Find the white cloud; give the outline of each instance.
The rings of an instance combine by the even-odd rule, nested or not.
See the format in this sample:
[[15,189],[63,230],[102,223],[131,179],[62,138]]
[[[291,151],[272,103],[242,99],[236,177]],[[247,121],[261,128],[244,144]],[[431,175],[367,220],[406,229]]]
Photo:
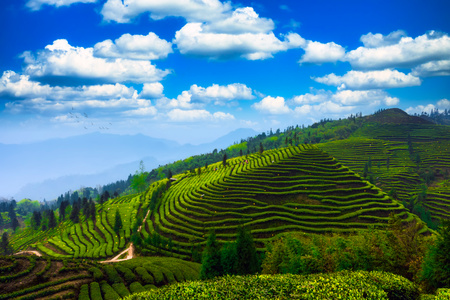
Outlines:
[[219,59],[225,59],[241,57],[251,60],[259,60],[273,57],[273,54],[293,48],[298,48],[305,41],[297,34],[293,33],[283,36],[283,42],[274,36],[273,32],[267,33],[249,33],[233,34],[205,32],[201,23],[188,23],[176,33],[173,43],[175,43],[182,54]]
[[336,118],[341,117],[345,114],[354,113],[357,111],[363,111],[367,113],[372,113],[376,107],[383,106],[393,106],[399,103],[399,98],[389,96],[384,90],[361,90],[357,91],[347,90],[343,90],[332,93],[331,91],[319,90],[313,90],[315,91],[294,97],[290,101],[291,105],[299,105],[294,108],[294,112],[299,115],[309,117],[313,122],[325,117],[327,118],[332,117]]
[[157,111],[155,107],[149,106],[151,107],[144,107],[133,110],[130,110],[123,112],[123,115],[128,116],[155,116],[157,113]]
[[93,48],[73,47],[65,39],[55,40],[52,45],[45,46],[45,50],[38,51],[35,55],[27,51],[23,55],[26,66],[24,70],[26,74],[35,77],[42,77],[75,78],[94,81],[107,82],[133,82],[137,83],[154,82],[159,81],[170,72],[166,70],[164,71],[158,69],[148,61],[138,61],[118,58],[116,59],[104,59],[93,56]]
[[439,76],[450,76],[450,60],[441,60],[437,61],[433,61],[419,65],[412,70],[412,74],[416,76],[424,77]]
[[318,82],[339,87],[341,89],[355,89],[359,90],[376,89],[396,88],[414,86],[419,86],[421,83],[421,79],[410,74],[407,75],[396,70],[386,69],[379,71],[369,71],[365,72],[357,71],[350,71],[342,76],[338,76],[333,73],[322,77],[312,79]]
[[60,100],[71,99],[76,100],[95,99],[133,98],[137,92],[134,88],[130,88],[118,83],[112,84],[72,87],[62,87],[46,85],[30,80],[30,75],[22,75],[18,74],[13,71],[5,71],[0,79],[0,95],[6,95],[12,98],[24,99],[31,98],[43,98],[51,100]]
[[286,106],[285,99],[282,97],[276,97],[276,98],[269,96],[267,96],[259,102],[256,103],[252,105],[252,107],[259,111],[266,113],[273,114],[286,114],[291,112],[291,111],[287,105]]
[[386,36],[383,35],[379,33],[375,34],[369,33],[365,35],[362,35],[360,39],[366,48],[375,48],[392,45],[396,44],[400,41],[402,37],[406,37],[408,35],[402,30],[398,30],[393,32],[392,32]]
[[274,28],[274,22],[270,19],[264,18],[260,18],[258,14],[256,13],[252,7],[245,7],[241,8],[237,8],[231,15],[226,18],[222,20],[216,20],[205,25],[202,29],[206,32],[221,33],[233,34],[248,33],[264,33],[272,31]]
[[101,11],[104,21],[114,21],[120,23],[127,23],[139,15],[145,13],[150,13],[150,17],[156,20],[171,16],[178,17],[182,17],[189,21],[204,21],[221,19],[223,14],[230,11],[231,7],[229,2],[223,3],[217,0],[136,0],[107,0]]
[[138,60],[153,60],[166,58],[172,52],[172,44],[163,39],[160,39],[155,33],[151,32],[147,35],[136,35],[124,34],[113,42],[110,40],[106,40],[102,42],[98,43],[94,46],[94,56],[105,58],[120,58]]
[[161,83],[157,82],[153,83],[144,83],[143,88],[140,94],[140,97],[143,98],[159,98],[163,96],[163,93],[164,87]]
[[429,105],[419,105],[415,107],[409,107],[405,110],[407,113],[411,115],[416,114],[420,114],[423,112],[429,113],[435,109],[436,108],[435,105],[431,104],[427,104]]
[[228,113],[218,112],[212,114],[205,110],[182,110],[177,108],[172,110],[167,113],[169,120],[176,122],[185,122],[208,121],[214,121],[233,120],[234,116]]
[[409,37],[401,37],[399,41],[395,44],[381,45],[376,48],[359,47],[355,50],[348,52],[345,57],[345,60],[349,61],[352,67],[362,69],[380,69],[402,67],[412,67],[429,62],[439,60],[446,60],[450,59],[450,37],[446,34],[433,31],[413,39]]
[[450,101],[447,99],[442,99],[437,102],[437,108],[440,109],[444,110],[446,109],[450,109]]
[[255,99],[252,89],[243,84],[238,83],[234,83],[224,86],[214,84],[206,88],[196,85],[197,84],[192,85],[188,91],[184,91],[174,99],[162,98],[157,100],[157,106],[161,108],[184,108],[186,109],[201,108],[210,103],[217,105],[224,105],[230,101],[247,100]]
[[50,5],[58,7],[63,6],[68,6],[75,3],[94,3],[98,1],[96,0],[29,0],[26,4],[26,6],[32,10],[39,10],[44,5]]
[[299,62],[302,63],[313,63],[320,64],[330,62],[336,62],[343,59],[345,55],[345,49],[341,46],[333,42],[331,42],[324,44],[319,42],[313,41],[307,41],[306,45],[301,47],[305,50],[305,54],[301,58]]
[[345,105],[364,105],[377,106],[382,104],[390,106],[396,105],[399,103],[399,99],[395,97],[390,97],[385,91],[379,90],[360,90],[356,91],[348,90],[342,90],[333,95],[333,101]]
[[199,86],[195,84],[191,86],[189,92],[192,96],[193,101],[205,102],[205,103],[214,101],[214,104],[219,105],[225,104],[225,102],[233,100],[250,100],[255,98],[252,92],[252,89],[243,84],[238,83],[234,83],[226,86],[222,86],[215,84],[206,88]]

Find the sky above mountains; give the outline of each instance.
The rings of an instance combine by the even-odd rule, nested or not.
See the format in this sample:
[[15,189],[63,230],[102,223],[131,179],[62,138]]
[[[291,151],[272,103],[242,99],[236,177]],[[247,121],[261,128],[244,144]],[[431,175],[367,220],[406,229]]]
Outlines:
[[241,1],[223,2],[215,0],[1,0],[0,9],[0,143],[22,143],[96,132],[123,134],[142,134],[193,144],[207,142],[238,128],[250,128],[261,131],[299,124],[307,125],[324,118],[338,118],[357,113],[369,114],[381,108],[398,107],[412,113],[433,109],[450,109],[450,24],[448,17],[450,2],[445,0],[336,1],[332,0],[304,1]]

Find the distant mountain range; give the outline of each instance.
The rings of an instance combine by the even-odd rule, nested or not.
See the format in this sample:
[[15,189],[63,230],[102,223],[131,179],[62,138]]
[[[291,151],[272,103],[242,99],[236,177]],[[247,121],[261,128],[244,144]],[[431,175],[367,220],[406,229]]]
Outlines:
[[141,134],[135,135],[121,135],[96,133],[66,138],[50,140],[28,144],[0,144],[0,163],[2,171],[0,175],[0,197],[13,197],[17,199],[28,198],[39,200],[52,199],[71,189],[75,190],[83,186],[90,186],[103,185],[118,180],[127,178],[129,174],[133,174],[139,168],[139,161],[143,160],[147,171],[163,164],[197,154],[211,152],[215,149],[219,150],[248,137],[253,136],[258,133],[251,129],[237,129],[218,139],[209,143],[198,145],[185,144],[181,145],[173,141],[149,137]]

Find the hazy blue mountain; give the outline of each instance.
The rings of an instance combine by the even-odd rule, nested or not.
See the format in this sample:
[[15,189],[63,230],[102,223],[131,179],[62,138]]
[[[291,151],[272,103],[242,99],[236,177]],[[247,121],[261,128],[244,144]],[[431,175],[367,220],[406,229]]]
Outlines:
[[149,171],[157,166],[193,155],[212,151],[217,148],[219,150],[250,136],[255,136],[256,132],[250,129],[238,129],[210,143],[198,145],[181,145],[173,141],[149,137],[141,134],[135,135],[121,135],[96,133],[60,139],[55,139],[29,144],[8,145],[0,144],[0,196],[9,197],[14,196],[17,200],[26,197],[40,200],[44,198],[51,199],[70,189],[77,189],[81,186],[90,186],[94,187],[99,184],[104,184],[121,179],[126,179],[130,173],[134,173],[138,168],[140,160],[145,158],[147,171]]

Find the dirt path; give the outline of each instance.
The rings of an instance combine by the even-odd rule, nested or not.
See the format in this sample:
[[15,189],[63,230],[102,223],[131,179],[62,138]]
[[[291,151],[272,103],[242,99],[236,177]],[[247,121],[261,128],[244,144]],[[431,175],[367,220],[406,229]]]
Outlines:
[[28,251],[21,251],[17,253],[13,254],[15,255],[28,254],[32,254],[40,257],[43,255],[40,252],[32,250]]
[[[109,260],[102,261],[99,263],[105,263],[118,262],[128,260],[134,258],[134,247],[133,243],[130,243],[130,246],[117,255],[111,259]],[[143,223],[144,225],[150,212],[150,210],[149,209],[143,221]],[[128,252],[128,255],[125,257],[127,258],[120,259],[118,258]],[[138,232],[140,232],[142,228],[142,224],[138,229]]]

